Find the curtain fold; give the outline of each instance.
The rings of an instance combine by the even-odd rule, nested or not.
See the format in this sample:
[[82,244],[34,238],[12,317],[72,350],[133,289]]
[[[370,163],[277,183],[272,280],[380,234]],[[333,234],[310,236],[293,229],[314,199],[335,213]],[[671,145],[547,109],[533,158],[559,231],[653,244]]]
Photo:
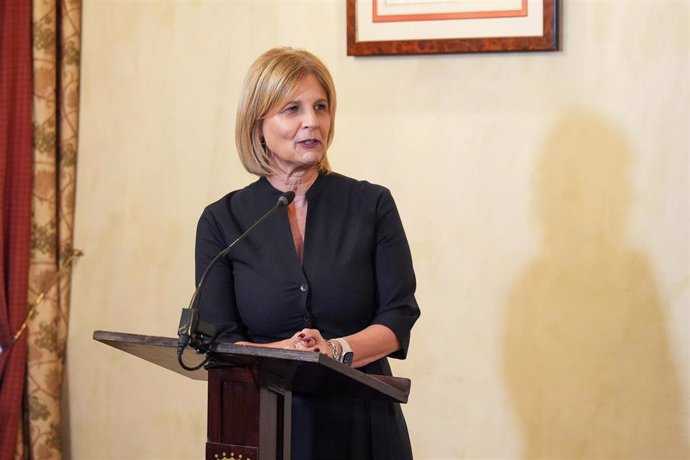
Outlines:
[[[35,309],[28,324],[28,357],[25,429],[29,436],[31,459],[62,459],[61,426],[61,402],[69,312],[71,269],[75,195],[78,125],[81,6],[81,0],[40,0],[33,2],[33,60],[34,86],[33,90],[34,182],[32,197],[32,237],[29,285],[30,298],[35,298],[44,292],[43,301]],[[62,268],[64,274],[57,276]]]
[[3,350],[0,356],[0,459],[13,459],[16,441],[20,435],[20,418],[26,371],[26,339],[22,338],[12,345],[12,336],[23,322],[26,313],[30,239],[30,208],[32,177],[32,152],[31,94],[32,82],[31,59],[31,14],[30,3],[0,0],[0,199],[2,210],[0,217],[0,231],[2,238],[0,254],[0,340]]

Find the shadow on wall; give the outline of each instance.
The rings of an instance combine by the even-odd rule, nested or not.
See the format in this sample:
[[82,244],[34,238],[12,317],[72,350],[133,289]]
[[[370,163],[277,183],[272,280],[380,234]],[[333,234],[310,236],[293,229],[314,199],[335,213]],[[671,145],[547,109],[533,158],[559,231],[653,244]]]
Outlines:
[[511,291],[506,317],[503,365],[508,391],[524,436],[524,459],[689,459],[690,454],[682,408],[681,389],[671,355],[664,315],[649,260],[645,255],[626,246],[626,221],[631,199],[629,180],[631,159],[624,134],[616,127],[592,114],[574,112],[557,126],[550,137],[536,171],[533,207],[543,230],[542,253],[525,271]]

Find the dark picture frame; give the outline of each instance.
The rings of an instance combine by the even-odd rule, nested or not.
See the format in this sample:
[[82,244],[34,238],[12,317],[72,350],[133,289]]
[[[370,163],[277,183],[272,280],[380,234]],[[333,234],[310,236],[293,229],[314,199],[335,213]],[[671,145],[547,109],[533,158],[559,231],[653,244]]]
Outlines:
[[359,0],[347,0],[347,54],[351,56],[424,54],[459,53],[510,52],[545,51],[557,51],[559,47],[559,15],[558,0],[543,0],[542,16],[542,34],[535,36],[483,37],[428,39],[413,39],[373,41],[358,41],[357,36],[358,26],[356,13]]

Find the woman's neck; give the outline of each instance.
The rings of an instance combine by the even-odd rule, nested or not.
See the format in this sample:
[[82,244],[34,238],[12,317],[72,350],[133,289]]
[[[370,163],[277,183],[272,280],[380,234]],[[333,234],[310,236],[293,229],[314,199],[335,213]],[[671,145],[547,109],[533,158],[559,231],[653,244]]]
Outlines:
[[295,198],[291,205],[288,207],[287,212],[296,252],[301,264],[303,262],[304,240],[308,203],[306,200],[306,194],[310,187],[316,180],[319,174],[318,169],[314,168],[289,174],[281,173],[273,173],[266,178],[273,187],[283,192],[292,191],[295,193]]
[[316,180],[319,174],[318,169],[314,168],[306,170],[294,172],[290,174],[285,174],[280,172],[269,175],[267,179],[272,186],[282,192],[291,191],[295,193],[295,200],[301,202],[305,200],[306,193]]

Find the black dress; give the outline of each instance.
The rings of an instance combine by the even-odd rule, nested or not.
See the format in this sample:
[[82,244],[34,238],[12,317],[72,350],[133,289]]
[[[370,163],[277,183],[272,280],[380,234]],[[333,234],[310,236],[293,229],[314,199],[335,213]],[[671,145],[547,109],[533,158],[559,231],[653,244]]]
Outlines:
[[[392,196],[384,187],[331,173],[320,175],[307,193],[308,206],[302,265],[296,252],[286,211],[280,209],[260,225],[209,272],[200,303],[200,320],[228,329],[221,340],[234,342],[242,340],[263,343],[286,339],[305,327],[318,329],[326,339],[351,335],[373,324],[385,325],[393,331],[403,347],[390,356],[404,360],[409,345],[410,331],[420,313],[414,295],[416,285],[408,243]],[[406,425],[398,404],[337,398],[305,397],[295,394],[293,398],[292,459],[412,459]],[[281,194],[264,177],[242,189],[231,193],[205,208],[198,224],[196,246],[196,276],[197,282],[210,260],[273,206]],[[359,369],[366,373],[392,375],[385,357]]]

